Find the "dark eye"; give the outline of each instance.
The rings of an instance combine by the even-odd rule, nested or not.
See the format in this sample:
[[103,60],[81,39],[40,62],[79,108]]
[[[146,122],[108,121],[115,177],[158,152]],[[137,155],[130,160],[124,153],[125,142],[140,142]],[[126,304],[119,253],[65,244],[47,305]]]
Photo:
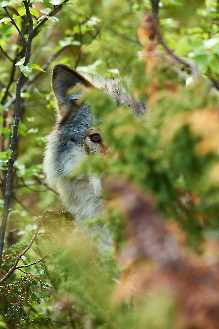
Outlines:
[[91,141],[95,143],[100,143],[102,140],[101,135],[99,133],[95,133],[89,136]]

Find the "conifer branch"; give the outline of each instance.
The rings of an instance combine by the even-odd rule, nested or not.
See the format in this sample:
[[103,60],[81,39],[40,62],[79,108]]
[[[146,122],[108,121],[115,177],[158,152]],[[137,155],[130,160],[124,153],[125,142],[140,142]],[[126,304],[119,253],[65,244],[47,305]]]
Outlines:
[[[32,246],[37,237],[39,232],[40,227],[39,225],[36,231],[31,239],[29,243],[23,251],[18,255],[14,264],[8,271],[0,280],[0,284],[1,284],[5,281],[13,274],[15,270],[25,266],[21,266],[17,267],[18,262],[20,261],[23,256],[27,253]],[[41,260],[42,262],[42,259]]]

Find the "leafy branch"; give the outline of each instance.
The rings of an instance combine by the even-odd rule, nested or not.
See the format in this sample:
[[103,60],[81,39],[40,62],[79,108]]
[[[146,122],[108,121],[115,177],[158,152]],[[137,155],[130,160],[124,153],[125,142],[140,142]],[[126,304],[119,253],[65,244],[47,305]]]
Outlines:
[[[17,150],[19,139],[18,131],[21,118],[22,108],[22,90],[27,80],[27,78],[21,70],[17,81],[15,99],[14,116],[11,135],[9,148],[10,152],[10,156],[6,172],[3,189],[4,200],[3,211],[3,215],[1,224],[0,229],[0,264],[1,266],[3,252],[6,229],[7,223],[11,209],[11,206],[13,198],[14,167],[14,164],[17,157]],[[15,27],[19,33],[22,40],[22,48],[21,52],[17,53],[13,61],[12,66],[10,78],[5,93],[1,102],[3,104],[5,103],[9,94],[10,87],[14,80],[16,65],[17,61],[22,54],[24,54],[24,59],[23,66],[26,67],[29,63],[31,55],[31,49],[33,40],[38,34],[41,28],[47,21],[51,17],[58,13],[62,9],[63,5],[70,0],[64,0],[60,5],[54,6],[54,8],[49,15],[38,23],[34,29],[32,15],[30,11],[31,6],[31,2],[27,0],[22,2],[25,8],[25,15],[23,19],[26,23],[22,25],[21,31],[12,17],[9,12],[7,8],[4,9],[11,22]]]
[[11,268],[8,271],[0,280],[0,284],[1,284],[5,281],[13,274],[16,269],[20,269],[21,268],[30,266],[38,263],[44,259],[45,257],[38,261],[30,264],[27,265],[29,266],[17,266],[22,257],[29,251],[37,237],[39,232],[40,227],[39,225],[36,231],[30,241],[26,247],[17,257],[15,262]]
[[34,29],[33,33],[33,37],[35,37],[39,32],[42,27],[49,19],[50,18],[56,15],[63,7],[69,0],[64,0],[61,4],[54,6],[53,10],[47,15],[49,16],[44,17],[36,26]]
[[[14,164],[17,156],[18,136],[18,130],[21,117],[22,106],[22,102],[21,91],[24,84],[26,78],[21,71],[17,83],[16,92],[16,96],[14,116],[14,121],[12,126],[12,130],[10,144],[9,148],[10,152],[10,157],[8,161],[8,166],[5,178],[4,197],[4,203],[3,216],[1,225],[0,230],[0,265],[2,262],[2,256],[4,245],[4,241],[6,229],[7,221],[9,216],[12,198],[13,196],[13,191],[14,169]],[[28,65],[30,59],[31,53],[32,38],[33,26],[33,22],[32,17],[30,11],[30,1],[23,1],[24,4],[29,25],[28,26],[28,35],[27,39],[24,44],[24,54],[25,52],[24,61],[24,66]]]
[[21,31],[13,18],[10,14],[7,8],[8,7],[4,7],[4,10],[7,16],[9,17],[12,24],[16,29],[23,43],[25,43],[25,38],[22,31]]
[[196,66],[192,63],[177,55],[175,53],[167,44],[162,33],[160,28],[159,13],[159,5],[160,1],[158,0],[151,0],[151,9],[154,21],[154,23],[156,31],[156,36],[157,40],[167,54],[168,55],[176,62],[183,66],[184,67],[188,70],[192,72],[194,75],[198,74],[198,70]]
[[[171,57],[175,62],[181,65],[189,71],[195,76],[200,75],[200,73],[196,65],[193,63],[179,56],[175,53],[173,49],[172,49],[168,46],[162,33],[160,28],[159,15],[159,5],[160,1],[158,0],[150,0],[151,4],[151,9],[154,20],[154,21],[156,28],[156,37],[158,42],[163,48],[167,55]],[[214,87],[219,90],[219,82],[215,79],[209,76],[208,77]]]

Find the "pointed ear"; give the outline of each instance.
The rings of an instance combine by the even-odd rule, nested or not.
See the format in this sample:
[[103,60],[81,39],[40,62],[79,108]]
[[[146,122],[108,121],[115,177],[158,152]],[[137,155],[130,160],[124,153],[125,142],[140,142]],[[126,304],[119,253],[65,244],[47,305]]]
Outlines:
[[52,79],[52,85],[54,93],[57,99],[61,114],[68,112],[71,106],[77,99],[78,95],[72,96],[68,96],[68,92],[71,88],[76,86],[77,85],[81,85],[86,87],[90,87],[93,85],[83,77],[77,72],[64,65],[59,64],[54,67]]

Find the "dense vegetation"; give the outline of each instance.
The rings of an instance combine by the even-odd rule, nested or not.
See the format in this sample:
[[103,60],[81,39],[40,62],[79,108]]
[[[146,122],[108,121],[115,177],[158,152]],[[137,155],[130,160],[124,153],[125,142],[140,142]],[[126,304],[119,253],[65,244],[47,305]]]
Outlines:
[[[219,73],[219,2],[215,0],[198,0],[189,2],[184,0],[101,0],[0,0],[0,174],[1,190],[0,207],[2,211],[0,234],[0,328],[92,328],[209,329],[218,328],[219,318],[218,276],[219,190],[219,120],[218,107]],[[83,229],[74,231],[72,218],[64,211],[57,195],[46,184],[42,166],[46,137],[55,123],[56,103],[51,87],[51,71],[58,62],[87,74],[100,75],[106,78],[118,77],[130,94],[145,104],[145,113],[137,116],[127,107],[118,106],[101,91],[91,90],[86,96],[86,101],[90,103],[99,129],[109,150],[105,156],[93,155],[81,165],[80,172],[102,176],[106,210],[103,215],[84,224],[89,226],[103,221],[113,233],[116,251],[100,251],[94,240],[88,239]]]

